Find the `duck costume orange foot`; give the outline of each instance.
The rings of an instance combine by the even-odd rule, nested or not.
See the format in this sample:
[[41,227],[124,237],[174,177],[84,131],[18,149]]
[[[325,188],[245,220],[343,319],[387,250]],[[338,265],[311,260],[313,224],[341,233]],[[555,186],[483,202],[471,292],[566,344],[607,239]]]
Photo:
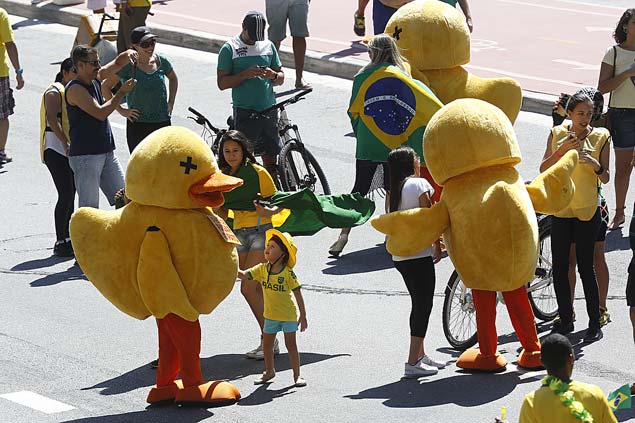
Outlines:
[[[219,170],[210,149],[198,136],[188,129],[174,126],[160,129],[146,138],[131,155],[126,174],[126,195],[132,202],[114,212],[82,207],[71,218],[71,236],[77,260],[87,277],[106,298],[123,312],[138,319],[144,319],[152,315],[157,319],[159,338],[159,365],[155,387],[150,392],[147,399],[149,403],[172,401],[180,403],[227,404],[236,402],[240,397],[238,390],[228,382],[221,381],[205,382],[201,372],[199,355],[201,338],[199,315],[210,313],[231,292],[237,275],[238,263],[234,236],[221,219],[214,215],[212,208],[223,204],[223,193],[241,185],[243,180],[225,175]],[[182,380],[175,380],[180,372]]]
[[444,187],[440,201],[430,208],[416,209],[392,213],[374,219],[370,222],[378,230],[388,235],[387,248],[392,255],[409,256],[429,246],[442,235],[450,258],[465,285],[472,289],[476,314],[479,348],[464,351],[456,365],[469,370],[498,371],[505,369],[506,359],[497,352],[496,313],[496,291],[502,291],[515,330],[523,348],[517,362],[524,368],[541,368],[540,349],[533,314],[524,285],[533,278],[538,258],[538,232],[535,212],[551,214],[568,207],[575,188],[570,176],[578,162],[577,150],[569,151],[557,164],[541,174],[528,186],[514,168],[522,159],[511,121],[499,108],[482,100],[472,99],[458,99],[444,106],[432,118],[424,133],[423,145],[428,168],[434,179]]

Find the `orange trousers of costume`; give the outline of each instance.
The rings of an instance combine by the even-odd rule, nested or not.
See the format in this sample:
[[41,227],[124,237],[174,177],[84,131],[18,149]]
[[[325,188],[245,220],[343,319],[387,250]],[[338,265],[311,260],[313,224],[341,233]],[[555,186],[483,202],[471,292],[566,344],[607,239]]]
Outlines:
[[[497,371],[505,367],[506,361],[497,351],[498,340],[496,329],[496,292],[472,289],[472,293],[475,309],[479,346],[478,350],[472,349],[465,351],[458,359],[457,366],[468,369],[491,371]],[[541,346],[538,337],[534,317],[525,287],[521,287],[515,290],[502,293],[512,324],[523,349],[518,359],[518,366],[532,369],[541,367],[540,354]]]
[[184,388],[202,384],[203,380],[200,364],[201,329],[199,321],[190,322],[174,314],[169,314],[161,319],[156,319],[158,328],[159,346],[159,363],[157,371],[156,383],[158,388],[171,385],[176,379],[180,371]]

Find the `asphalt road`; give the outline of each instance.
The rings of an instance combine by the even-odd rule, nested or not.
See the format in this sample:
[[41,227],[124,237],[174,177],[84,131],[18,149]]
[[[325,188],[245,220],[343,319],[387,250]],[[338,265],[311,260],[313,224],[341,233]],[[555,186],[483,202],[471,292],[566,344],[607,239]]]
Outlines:
[[[383,248],[383,237],[368,225],[353,230],[350,242],[340,260],[328,259],[326,251],[337,232],[327,229],[310,238],[297,238],[299,253],[296,271],[304,286],[310,328],[298,338],[307,388],[293,389],[286,353],[277,358],[277,380],[268,387],[254,387],[253,378],[262,371],[262,363],[245,359],[242,354],[257,344],[257,327],[237,287],[212,315],[202,317],[202,364],[206,378],[232,380],[244,397],[237,405],[213,409],[165,407],[146,409],[145,399],[156,375],[146,364],[156,356],[156,326],[152,320],[137,321],[120,313],[87,282],[71,261],[51,257],[54,240],[53,213],[56,195],[48,170],[39,162],[38,125],[40,96],[57,71],[57,63],[67,55],[75,33],[72,28],[14,18],[16,38],[25,72],[26,88],[16,93],[16,115],[12,117],[8,150],[15,160],[0,169],[0,422],[186,422],[215,421],[230,422],[301,421],[308,422],[413,421],[492,421],[505,405],[508,421],[516,421],[523,396],[537,387],[544,372],[522,372],[510,363],[506,372],[494,375],[460,373],[453,364],[433,377],[401,381],[407,349],[409,300],[404,285]],[[289,115],[298,123],[308,145],[324,167],[334,192],[347,192],[353,183],[354,143],[345,112],[352,82],[311,74],[316,89],[309,99],[290,108]],[[578,355],[574,378],[600,385],[605,391],[635,380],[632,362],[634,348],[624,299],[625,271],[630,255],[626,233],[615,232],[608,237],[608,261],[612,276],[608,305],[613,317],[600,343],[575,347]],[[158,46],[172,61],[181,82],[173,122],[196,129],[196,124],[186,119],[189,104],[208,114],[213,122],[222,123],[230,111],[228,92],[218,93],[215,78],[215,55],[172,47]],[[525,160],[518,167],[527,180],[536,175],[550,124],[549,117],[522,113],[515,125]],[[436,299],[426,345],[429,354],[453,362],[459,354],[448,347],[440,325],[443,289],[453,267],[446,258],[437,267]],[[498,323],[502,353],[512,363],[519,347],[503,306]],[[113,120],[119,158],[124,165],[128,159],[123,119],[117,116]],[[580,322],[575,338],[581,338],[584,327],[584,304],[579,291],[576,307]],[[15,402],[16,393],[28,391],[40,395],[27,406]],[[621,422],[635,418],[634,410],[619,413]],[[613,188],[607,187],[608,202],[613,204]]]

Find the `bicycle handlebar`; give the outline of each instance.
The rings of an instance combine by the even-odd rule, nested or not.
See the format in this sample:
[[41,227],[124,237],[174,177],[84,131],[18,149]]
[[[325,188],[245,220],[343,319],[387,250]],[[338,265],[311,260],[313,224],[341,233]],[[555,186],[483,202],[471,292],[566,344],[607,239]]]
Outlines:
[[313,91],[313,88],[309,88],[304,90],[299,93],[288,99],[278,103],[258,113],[261,114],[265,114],[273,110],[280,109],[284,107],[288,104],[292,104],[302,100],[305,96]]
[[212,125],[206,117],[192,107],[188,107],[188,111],[192,113],[196,116],[196,120],[198,124],[205,125],[207,125],[215,134],[219,134],[220,130]]

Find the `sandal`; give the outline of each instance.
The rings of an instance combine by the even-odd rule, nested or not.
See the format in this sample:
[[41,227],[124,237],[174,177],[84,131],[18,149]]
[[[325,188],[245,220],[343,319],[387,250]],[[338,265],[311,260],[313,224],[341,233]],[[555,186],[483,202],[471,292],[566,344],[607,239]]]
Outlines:
[[620,220],[617,220],[615,215],[613,218],[613,220],[610,224],[607,229],[608,231],[612,231],[620,228],[625,222],[625,218],[624,211],[625,207],[618,209],[616,207],[615,211],[617,216],[617,211],[620,210],[622,211],[622,216]]
[[268,383],[275,377],[275,372],[273,372],[269,377],[265,371],[261,376],[254,380],[254,385],[260,385]]
[[344,237],[340,236],[337,241],[334,242],[329,248],[328,252],[330,256],[335,257],[339,257],[343,249],[346,245],[348,241],[348,237]]
[[306,387],[307,385],[306,381],[301,377],[298,377],[294,384],[295,387]]
[[312,88],[311,84],[302,79],[297,81],[296,80],[295,88],[298,89],[303,90],[307,89]]

